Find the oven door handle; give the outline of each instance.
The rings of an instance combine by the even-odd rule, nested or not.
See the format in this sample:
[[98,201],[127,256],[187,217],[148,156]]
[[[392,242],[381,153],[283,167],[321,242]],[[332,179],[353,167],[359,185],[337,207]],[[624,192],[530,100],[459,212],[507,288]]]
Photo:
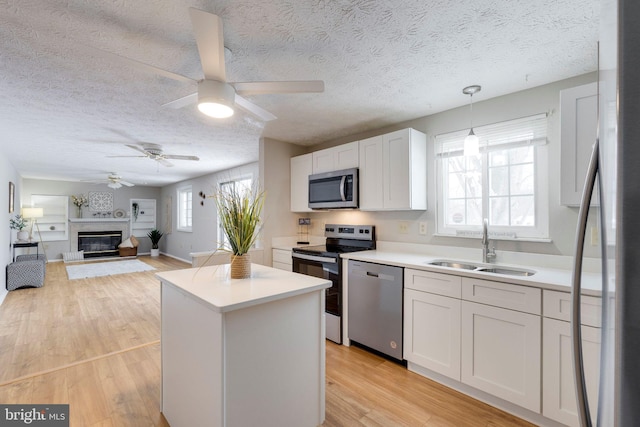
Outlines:
[[297,253],[293,253],[292,256],[293,258],[297,258],[312,261],[323,263],[338,263],[337,259],[328,257],[324,257],[311,255]]

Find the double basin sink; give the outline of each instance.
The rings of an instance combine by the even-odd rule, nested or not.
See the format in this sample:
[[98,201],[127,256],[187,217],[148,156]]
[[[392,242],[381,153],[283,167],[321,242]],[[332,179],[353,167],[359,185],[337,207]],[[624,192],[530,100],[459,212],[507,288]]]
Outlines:
[[429,265],[458,269],[503,275],[516,276],[531,276],[535,274],[535,271],[523,269],[519,269],[510,267],[503,267],[494,265],[476,264],[464,262],[448,260],[435,260],[437,261],[427,262],[428,266]]

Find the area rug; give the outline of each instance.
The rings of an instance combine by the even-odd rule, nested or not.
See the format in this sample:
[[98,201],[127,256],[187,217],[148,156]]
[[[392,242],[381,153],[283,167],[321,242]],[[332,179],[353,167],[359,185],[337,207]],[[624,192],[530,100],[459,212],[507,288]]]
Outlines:
[[113,261],[90,263],[78,265],[66,266],[67,273],[70,280],[95,277],[130,273],[154,270],[156,269],[139,260],[126,260],[122,261]]

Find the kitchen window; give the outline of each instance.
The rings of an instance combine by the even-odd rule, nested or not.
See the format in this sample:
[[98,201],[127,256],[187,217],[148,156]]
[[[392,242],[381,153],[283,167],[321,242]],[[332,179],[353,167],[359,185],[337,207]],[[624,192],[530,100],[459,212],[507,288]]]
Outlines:
[[[249,178],[241,178],[220,183],[219,185],[221,192],[226,192],[230,193],[235,192],[243,193],[246,191],[251,191],[253,183],[252,178],[248,177]],[[228,239],[220,221],[218,220],[218,237],[219,247],[221,247],[230,250],[231,248]]]
[[475,156],[463,156],[464,139],[469,130],[459,131],[436,136],[437,180],[437,234],[464,237],[480,237],[483,218],[488,218],[491,239],[507,239],[548,240],[547,125],[546,113],[534,116],[473,128],[480,141],[480,154]]
[[178,221],[177,230],[180,231],[192,232],[192,186],[185,186],[177,189],[177,193],[178,205]]

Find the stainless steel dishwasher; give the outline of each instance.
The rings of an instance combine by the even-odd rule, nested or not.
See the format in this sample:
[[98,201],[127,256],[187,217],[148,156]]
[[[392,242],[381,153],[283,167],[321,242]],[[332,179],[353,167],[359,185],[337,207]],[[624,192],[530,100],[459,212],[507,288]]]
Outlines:
[[350,340],[387,355],[401,362],[403,358],[403,268],[376,264],[361,261],[349,260],[348,265],[348,335]]

